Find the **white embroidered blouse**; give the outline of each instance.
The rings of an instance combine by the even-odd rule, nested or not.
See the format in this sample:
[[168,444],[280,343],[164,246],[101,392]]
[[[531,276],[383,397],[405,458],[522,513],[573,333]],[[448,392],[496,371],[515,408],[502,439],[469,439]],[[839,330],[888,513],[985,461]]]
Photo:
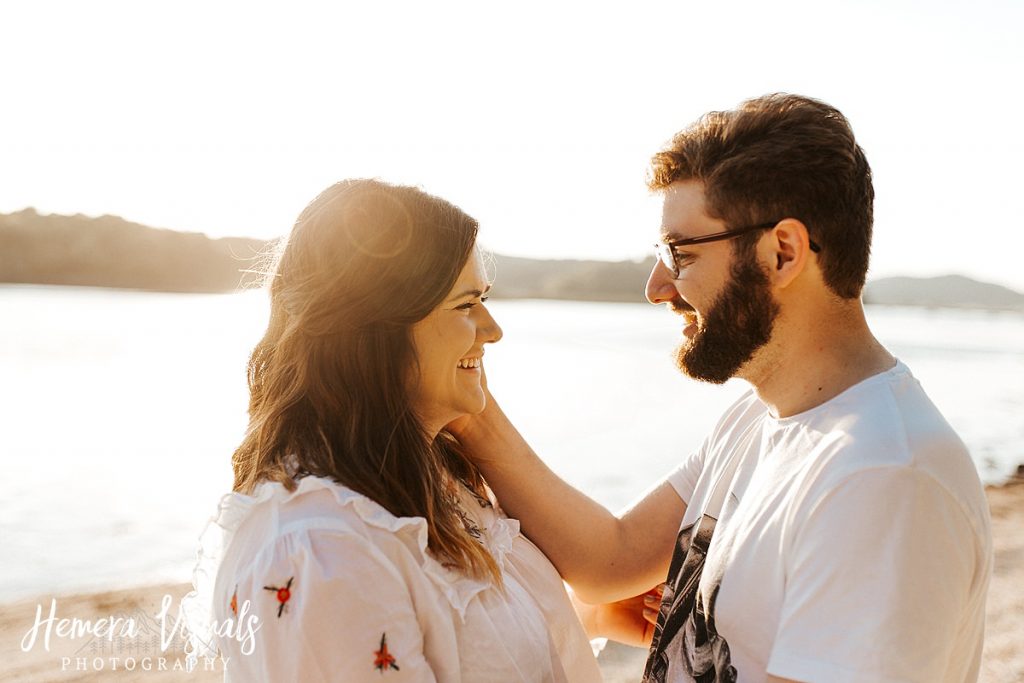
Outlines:
[[427,525],[422,517],[395,517],[376,502],[328,479],[305,477],[291,494],[279,484],[263,483],[252,496],[227,494],[201,538],[193,591],[182,604],[196,656],[211,656],[216,649],[226,659],[225,681],[372,681],[376,682],[439,681],[456,683],[501,682],[586,682],[602,680],[593,653],[556,570],[536,546],[519,533],[519,521],[507,518],[493,501],[480,500],[463,487],[460,505],[502,571],[504,590],[441,565],[427,550]]

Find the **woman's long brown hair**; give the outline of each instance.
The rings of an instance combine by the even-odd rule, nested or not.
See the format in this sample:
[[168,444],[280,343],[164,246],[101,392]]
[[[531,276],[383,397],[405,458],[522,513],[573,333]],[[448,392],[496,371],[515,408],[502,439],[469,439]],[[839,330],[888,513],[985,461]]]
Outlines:
[[250,422],[244,439],[233,455],[234,490],[249,494],[262,481],[278,482],[294,491],[297,479],[309,475],[327,477],[369,497],[398,517],[416,516],[426,518],[430,550],[441,560],[477,577],[491,576],[500,586],[500,573],[493,558],[466,530],[453,499],[453,482],[459,478],[480,493],[484,483],[475,467],[461,455],[458,442],[444,430],[433,442],[412,410],[408,388],[417,368],[410,328],[439,305],[455,283],[475,245],[478,223],[452,204],[411,187],[396,186],[373,180],[346,180],[326,189],[301,213],[270,275],[271,314],[267,331],[252,353],[248,367]]

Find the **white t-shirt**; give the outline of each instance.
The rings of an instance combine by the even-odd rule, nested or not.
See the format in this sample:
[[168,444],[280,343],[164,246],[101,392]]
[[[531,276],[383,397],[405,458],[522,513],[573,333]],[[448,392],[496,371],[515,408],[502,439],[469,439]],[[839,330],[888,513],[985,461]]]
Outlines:
[[502,571],[504,590],[441,565],[427,550],[427,528],[424,518],[397,518],[370,499],[325,478],[305,477],[291,494],[280,485],[265,483],[251,496],[228,494],[201,539],[200,556],[194,575],[195,591],[182,603],[198,655],[212,654],[203,645],[211,644],[227,659],[225,681],[367,681],[393,683],[409,681],[480,682],[585,682],[602,680],[593,653],[558,574],[547,559],[491,501],[479,499],[463,488],[460,504],[476,537],[492,554]]
[[768,674],[810,683],[958,683],[977,680],[983,643],[985,599],[993,561],[987,501],[968,451],[903,363],[865,380],[825,403],[798,415],[777,420],[751,391],[732,406],[703,445],[668,479],[687,504],[644,681],[731,681],[761,683]]

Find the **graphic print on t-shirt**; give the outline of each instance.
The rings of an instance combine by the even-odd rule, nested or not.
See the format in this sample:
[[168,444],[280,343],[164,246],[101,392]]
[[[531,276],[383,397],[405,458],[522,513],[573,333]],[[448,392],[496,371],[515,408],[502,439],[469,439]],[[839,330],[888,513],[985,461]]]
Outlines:
[[721,578],[717,577],[706,600],[701,594],[701,575],[718,520],[705,513],[695,523],[683,528],[678,535],[651,648],[645,669],[643,683],[667,683],[671,681],[692,681],[696,683],[736,683],[738,671],[731,665],[729,645],[716,631],[713,614]]

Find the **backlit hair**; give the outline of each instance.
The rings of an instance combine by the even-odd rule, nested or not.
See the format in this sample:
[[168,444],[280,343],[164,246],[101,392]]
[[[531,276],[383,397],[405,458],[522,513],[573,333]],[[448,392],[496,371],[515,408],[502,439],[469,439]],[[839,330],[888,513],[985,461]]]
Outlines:
[[476,468],[461,455],[459,443],[444,430],[432,441],[412,409],[408,388],[418,366],[410,329],[444,300],[473,252],[478,228],[475,220],[450,203],[415,188],[391,185],[375,180],[345,180],[326,189],[301,213],[270,275],[271,314],[267,331],[252,353],[248,367],[250,421],[245,438],[233,455],[234,490],[250,494],[262,481],[278,482],[293,491],[299,478],[310,475],[330,478],[376,501],[397,517],[425,517],[431,552],[473,576],[490,576],[500,585],[500,573],[492,556],[468,534],[453,500],[458,479],[482,495],[484,484]]

